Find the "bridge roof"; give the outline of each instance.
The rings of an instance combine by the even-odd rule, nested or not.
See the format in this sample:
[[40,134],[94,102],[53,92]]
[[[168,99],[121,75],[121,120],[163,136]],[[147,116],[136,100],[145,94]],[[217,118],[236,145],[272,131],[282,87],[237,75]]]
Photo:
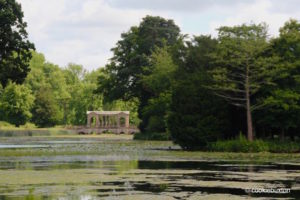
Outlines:
[[87,115],[93,113],[100,115],[113,115],[122,114],[129,115],[130,113],[130,111],[87,111]]

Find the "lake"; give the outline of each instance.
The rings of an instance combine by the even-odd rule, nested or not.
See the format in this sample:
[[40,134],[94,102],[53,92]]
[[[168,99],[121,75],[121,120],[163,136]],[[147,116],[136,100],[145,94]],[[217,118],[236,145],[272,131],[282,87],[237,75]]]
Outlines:
[[76,136],[76,135],[0,137],[0,200],[31,199],[29,200],[54,199],[66,200],[71,199],[85,200],[92,199],[140,199],[170,200],[183,199],[269,199],[300,199],[300,156],[296,154],[283,154],[257,153],[251,154],[239,153],[188,152],[180,150],[180,147],[169,142],[141,141],[133,141],[132,136],[124,135],[108,135],[102,135]]

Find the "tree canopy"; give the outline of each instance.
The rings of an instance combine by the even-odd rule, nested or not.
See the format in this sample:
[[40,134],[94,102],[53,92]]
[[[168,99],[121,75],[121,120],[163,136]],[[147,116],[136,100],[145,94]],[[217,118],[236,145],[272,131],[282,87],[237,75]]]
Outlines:
[[264,57],[263,54],[266,50],[268,46],[267,39],[267,28],[265,24],[254,24],[246,25],[244,24],[240,26],[230,27],[223,27],[219,28],[219,43],[215,52],[212,53],[212,57],[214,61],[215,68],[211,72],[213,77],[214,83],[208,87],[214,90],[215,94],[227,100],[233,105],[246,108],[248,140],[252,141],[254,136],[253,132],[252,111],[261,107],[258,101],[254,102],[253,97],[266,84],[272,84],[273,75],[276,70],[273,64],[277,61],[276,57]]
[[175,77],[170,104],[170,113],[168,117],[168,129],[171,133],[173,141],[181,146],[185,149],[204,149],[210,142],[214,141],[218,138],[221,138],[222,134],[226,134],[226,130],[229,124],[228,121],[229,117],[226,102],[213,94],[206,86],[208,84],[213,82],[208,72],[214,67],[211,61],[210,54],[216,50],[217,41],[209,36],[200,36],[198,37],[194,37],[192,41],[187,42],[183,61],[179,66],[175,73]]
[[291,19],[281,28],[279,37],[272,39],[270,42],[269,55],[278,57],[278,62],[276,63],[277,69],[276,78],[273,85],[265,88],[261,96],[263,96],[263,103],[266,107],[266,109],[258,112],[259,117],[258,122],[261,126],[280,130],[282,139],[288,130],[292,131],[294,136],[300,123],[300,118],[298,117],[300,114],[300,63],[300,23],[295,20]]
[[112,49],[113,56],[105,67],[90,72],[81,65],[72,62],[63,68],[46,60],[43,54],[33,51],[33,45],[27,40],[26,23],[22,21],[23,15],[20,5],[12,0],[0,1],[1,8],[0,82],[0,120],[5,120],[18,126],[30,121],[41,127],[60,125],[86,125],[86,110],[129,110],[131,114],[130,123],[139,126],[142,135],[152,134],[158,136],[165,134],[168,139],[170,134],[173,141],[187,150],[204,149],[220,139],[231,139],[241,134],[248,135],[248,140],[252,141],[257,138],[276,138],[279,134],[282,139],[289,137],[296,140],[299,135],[300,125],[300,21],[290,19],[280,29],[280,35],[269,39],[266,24],[244,24],[230,27],[226,26],[220,27],[218,36],[214,38],[208,35],[203,35],[190,37],[181,34],[178,26],[171,20],[156,16],[145,16],[138,26],[133,26],[126,32],[121,34],[121,38]]
[[[156,47],[161,47],[164,45],[171,46],[176,44],[180,36],[180,30],[173,20],[168,20],[160,17],[146,16],[138,26],[132,26],[128,32],[121,34],[121,39],[112,50],[114,54],[109,65],[106,66],[107,78],[103,77],[99,79],[99,86],[98,91],[103,92],[105,97],[111,100],[115,100],[119,99],[128,100],[134,98],[139,98],[139,107],[138,112],[141,119],[143,118],[142,111],[144,107],[153,94],[143,87],[141,80],[141,76],[151,73],[146,66],[150,66],[150,56]],[[140,125],[140,129],[144,130],[147,125],[148,119],[145,118]]]
[[31,90],[26,87],[23,85],[18,85],[14,83],[9,82],[6,88],[4,89],[0,98],[0,112],[5,121],[7,121],[17,126],[23,125],[30,120],[32,116],[31,112],[30,112],[33,105],[34,100],[34,96],[31,94]]
[[21,7],[21,5],[14,0],[1,0],[0,3],[0,67],[0,82],[4,88],[10,80],[17,83],[22,83],[25,79],[29,71],[29,64],[31,57],[31,52],[34,48],[34,45],[28,39],[28,35],[26,31],[27,24],[23,20],[23,13]]

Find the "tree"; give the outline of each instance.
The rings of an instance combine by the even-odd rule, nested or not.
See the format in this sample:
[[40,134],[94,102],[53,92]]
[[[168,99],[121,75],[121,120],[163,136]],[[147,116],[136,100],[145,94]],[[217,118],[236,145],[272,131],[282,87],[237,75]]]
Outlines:
[[209,36],[200,36],[194,38],[191,42],[187,42],[183,55],[184,56],[176,71],[174,84],[172,88],[170,107],[167,124],[173,141],[181,146],[182,148],[191,150],[200,149],[204,149],[209,143],[214,141],[226,133],[229,119],[227,105],[223,100],[213,94],[206,86],[212,82],[211,78],[208,71],[212,69],[210,54],[215,51],[217,42]]
[[41,90],[41,88],[48,88],[52,94],[52,96],[55,100],[58,105],[59,111],[58,115],[60,115],[62,112],[64,117],[59,119],[58,124],[67,124],[68,122],[69,108],[68,108],[71,97],[70,91],[71,93],[72,91],[68,85],[68,84],[73,85],[72,80],[69,84],[65,71],[57,65],[51,63],[46,61],[43,54],[35,52],[33,52],[33,57],[30,63],[31,72],[28,75],[25,81],[25,85],[32,90],[33,93],[36,97]]
[[266,109],[261,111],[258,113],[259,117],[258,121],[260,125],[267,126],[279,130],[282,140],[287,131],[299,127],[300,121],[299,117],[300,113],[300,41],[300,23],[295,20],[291,19],[281,28],[279,37],[272,39],[268,56],[275,56],[280,58],[277,64],[278,71],[276,77],[275,84],[265,90],[262,95]]
[[[68,110],[69,114],[68,117],[68,121],[72,124],[81,125],[86,124],[86,110],[102,110],[103,106],[103,98],[102,94],[94,93],[97,87],[97,77],[103,73],[103,69],[99,69],[91,72],[85,72],[76,70],[76,73],[71,73],[74,72],[73,66],[72,69],[68,68],[67,71],[67,75],[71,74],[73,78],[67,78],[68,85],[71,96],[69,103]],[[70,84],[69,80],[77,80]]]
[[177,65],[173,62],[172,56],[170,55],[169,50],[167,46],[163,46],[162,48],[156,48],[153,52],[151,56],[149,58],[150,62],[149,66],[144,67],[145,75],[142,75],[141,80],[143,87],[150,92],[155,96],[159,96],[160,93],[170,90],[174,77],[174,73],[177,69]]
[[142,115],[149,120],[145,127],[145,132],[166,132],[166,123],[167,115],[169,110],[169,106],[171,99],[171,88],[173,84],[174,80],[174,74],[177,69],[177,64],[176,66],[169,52],[168,47],[164,46],[161,48],[156,48],[150,57],[150,66],[145,67],[145,72],[149,71],[149,75],[143,75],[141,80],[144,88],[148,91],[154,95],[148,100],[147,104],[142,111]]
[[78,65],[73,63],[70,63],[64,71],[66,79],[68,85],[75,85],[77,84],[84,79],[87,72],[83,67],[82,65]]
[[47,83],[47,79],[45,74],[43,70],[43,66],[45,65],[45,58],[43,54],[33,51],[32,54],[32,58],[30,62],[30,69],[31,69],[26,78],[24,82],[25,86],[31,89],[34,95],[39,91],[41,86],[45,86]]
[[299,117],[300,111],[300,96],[299,92],[295,91],[294,92],[294,88],[285,88],[281,87],[277,89],[271,89],[268,96],[264,98],[264,103],[267,108],[262,111],[258,112],[259,118],[258,123],[264,126],[275,128],[276,132],[278,129],[282,140],[284,139],[286,131],[292,128],[298,128],[300,121]]
[[235,106],[246,108],[247,124],[247,130],[248,140],[253,141],[253,131],[252,112],[264,105],[253,100],[255,94],[260,91],[263,85],[268,85],[272,84],[272,79],[275,72],[274,65],[277,59],[273,57],[264,57],[263,55],[268,45],[267,40],[267,28],[265,24],[261,24],[257,25],[253,24],[247,25],[244,24],[240,26],[228,27],[223,27],[219,28],[219,43],[216,50],[211,56],[214,60],[215,68],[211,72],[214,80],[214,84],[207,86],[214,91],[216,95],[225,99]]
[[147,105],[148,100],[154,95],[145,89],[142,84],[141,79],[142,75],[149,74],[149,71],[145,70],[144,66],[150,66],[149,58],[156,47],[161,47],[165,44],[169,46],[175,45],[180,35],[180,28],[171,20],[167,20],[160,17],[146,16],[137,28],[136,26],[131,27],[129,31],[121,35],[121,40],[117,42],[116,47],[112,49],[114,55],[111,60],[110,64],[106,66],[106,69],[108,76],[99,78],[99,85],[98,90],[101,94],[103,92],[105,98],[112,100],[120,99],[127,100],[135,98],[139,99],[139,106],[138,113],[143,123],[140,124],[141,131],[144,131],[148,120],[147,118],[143,118],[142,113],[143,108]]
[[26,88],[24,85],[17,85],[14,83],[8,83],[7,87],[4,90],[1,96],[0,103],[0,110],[4,117],[4,120],[9,122],[17,126],[17,127],[24,124],[30,120],[31,116],[32,116],[30,111],[33,105],[34,100],[34,96],[31,93],[30,89]]
[[53,93],[49,87],[42,86],[37,94],[34,102],[34,106],[32,110],[33,117],[32,120],[38,127],[50,127],[55,125],[62,119],[63,115],[63,113],[61,112],[53,95]]
[[31,58],[31,52],[34,48],[34,45],[27,39],[28,35],[26,31],[27,24],[23,20],[23,13],[21,9],[21,5],[14,0],[1,0],[0,3],[0,53],[0,82],[4,88],[10,80],[17,83],[22,83],[26,77],[27,73],[30,71],[29,66],[29,62]]
[[139,125],[140,121],[138,117],[137,111],[138,107],[138,100],[136,99],[132,99],[128,101],[118,100],[117,100],[110,102],[103,102],[103,110],[125,110],[130,111],[130,124],[135,125]]

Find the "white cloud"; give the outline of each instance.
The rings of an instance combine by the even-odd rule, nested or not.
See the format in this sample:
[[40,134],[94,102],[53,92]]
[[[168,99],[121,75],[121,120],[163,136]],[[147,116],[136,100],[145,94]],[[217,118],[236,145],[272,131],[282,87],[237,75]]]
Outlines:
[[279,28],[283,26],[283,24],[291,18],[300,18],[300,11],[294,13],[288,12],[274,12],[276,4],[270,0],[255,0],[252,5],[246,4],[241,4],[231,11],[232,13],[227,17],[222,20],[212,21],[210,24],[210,31],[216,34],[216,28],[223,26],[230,26],[253,22],[256,23],[266,22],[269,27],[269,32],[271,36],[275,36],[279,34],[278,33]]
[[89,69],[94,69],[100,66],[104,66],[112,54],[110,50],[120,37],[121,33],[128,30],[133,25],[137,25],[142,17],[147,13],[151,14],[152,12],[141,10],[137,11],[133,10],[128,10],[124,12],[120,9],[110,7],[104,0],[91,0],[81,1],[72,9],[67,8],[72,0],[56,0],[51,1],[39,0],[18,0],[21,2],[25,16],[25,19],[28,23],[28,30],[30,39],[35,43],[37,51],[44,53],[49,61],[64,66],[71,62],[81,64]]
[[197,35],[212,33],[216,34],[215,29],[221,25],[234,25],[252,21],[257,23],[264,21],[270,25],[270,33],[276,34],[280,26],[291,17],[300,19],[299,9],[292,9],[298,6],[295,0],[280,1],[278,0],[247,0],[243,1],[231,0],[227,1],[219,0],[209,0],[205,1],[195,0],[188,1],[182,0],[147,1],[133,0],[53,0],[18,0],[22,5],[25,17],[25,21],[28,22],[28,30],[30,39],[34,42],[38,51],[44,53],[46,57],[49,61],[62,66],[66,66],[69,62],[81,64],[88,69],[94,69],[100,66],[104,66],[112,55],[110,51],[120,37],[121,33],[127,31],[132,25],[138,25],[144,15],[159,15],[166,18],[174,19],[175,23],[179,25],[183,32]]

